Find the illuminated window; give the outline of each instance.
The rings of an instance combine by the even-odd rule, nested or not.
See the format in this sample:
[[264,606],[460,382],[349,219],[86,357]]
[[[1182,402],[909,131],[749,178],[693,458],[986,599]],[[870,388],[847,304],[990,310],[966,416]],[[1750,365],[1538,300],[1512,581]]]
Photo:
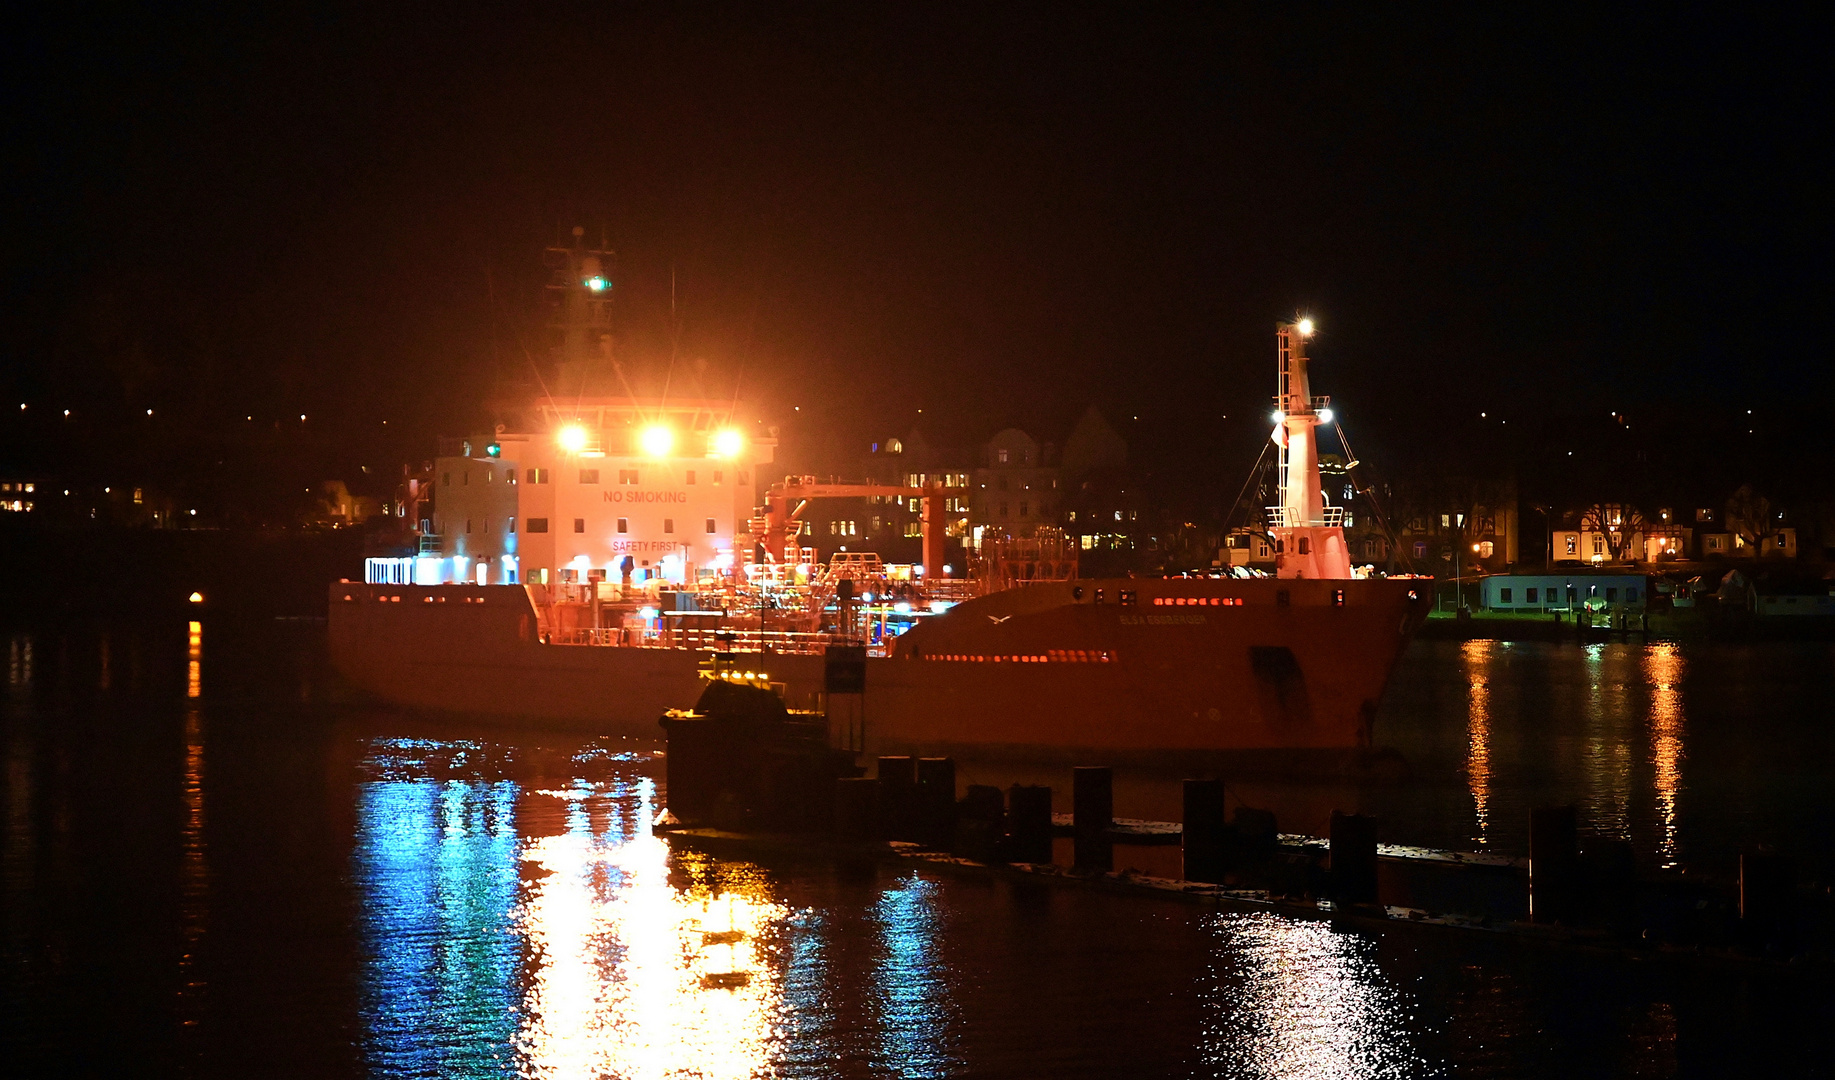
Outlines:
[[[617,533],[622,534],[628,533],[628,519],[621,517],[616,520],[616,529]],[[576,520],[576,532],[583,531],[582,523]]]
[[636,485],[640,482],[638,469],[619,469],[618,483],[622,485]]
[[1596,534],[1593,538],[1592,550],[1594,555],[1600,555],[1604,553],[1604,537]]
[[1565,545],[1565,553],[1569,555],[1573,555],[1577,553],[1577,538],[1570,534],[1564,537]]
[[1486,540],[1479,543],[1479,553],[1481,557],[1487,559],[1493,557],[1495,546],[1493,541]]
[[545,484],[549,483],[549,470],[544,468],[531,468],[527,470],[527,482],[531,484]]
[[1076,511],[1073,510],[1068,512],[1068,521],[1075,523],[1077,516]]
[[1006,448],[997,449],[997,463],[1003,465],[1008,463],[1009,457],[1009,452]]
[[579,483],[583,485],[595,485],[599,483],[599,470],[595,469],[581,469],[579,472]]

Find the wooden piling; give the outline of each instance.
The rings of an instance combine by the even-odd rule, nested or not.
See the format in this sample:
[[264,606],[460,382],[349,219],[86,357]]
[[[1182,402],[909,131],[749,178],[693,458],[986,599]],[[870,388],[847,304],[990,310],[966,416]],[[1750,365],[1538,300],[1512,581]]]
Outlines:
[[1221,885],[1228,870],[1228,830],[1226,822],[1225,783],[1218,779],[1184,779],[1182,783],[1183,818],[1181,832],[1183,876],[1186,880]]
[[845,842],[868,842],[883,839],[880,815],[880,782],[875,778],[838,778],[835,783],[833,832],[837,840]]
[[1113,796],[1112,771],[1107,767],[1076,767],[1073,771],[1073,863],[1077,868],[1106,871],[1113,870],[1113,841],[1107,832],[1113,825]]
[[948,850],[954,837],[956,814],[956,774],[953,758],[919,758],[916,763],[916,810],[917,840],[940,850]]
[[1544,924],[1574,921],[1578,904],[1578,835],[1576,806],[1569,805],[1531,809],[1530,844],[1529,903],[1531,922]]
[[1047,786],[1013,784],[1008,791],[1008,812],[1007,859],[1012,862],[1047,863],[1052,862],[1052,819],[1051,788]]
[[1378,902],[1377,873],[1377,819],[1372,816],[1333,811],[1330,824],[1329,851],[1329,868],[1334,899],[1339,903],[1372,904]]
[[899,840],[917,840],[916,787],[915,758],[903,755],[878,757],[877,762],[877,774],[880,786],[880,816],[882,832],[885,838]]
[[1764,850],[1740,854],[1739,902],[1742,936],[1749,947],[1767,951],[1791,951],[1794,947],[1796,917],[1794,860],[1774,852]]
[[1113,822],[1112,771],[1107,767],[1076,767],[1073,771],[1073,823],[1075,832],[1079,835],[1100,833],[1112,828]]

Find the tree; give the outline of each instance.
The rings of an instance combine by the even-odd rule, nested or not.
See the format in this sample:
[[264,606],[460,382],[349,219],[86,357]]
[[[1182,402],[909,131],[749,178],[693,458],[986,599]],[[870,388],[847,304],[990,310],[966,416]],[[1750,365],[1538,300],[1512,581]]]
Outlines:
[[1624,503],[1594,503],[1583,509],[1580,518],[1581,530],[1604,537],[1610,562],[1627,562],[1635,540],[1642,537],[1646,525],[1642,512],[1632,505]]

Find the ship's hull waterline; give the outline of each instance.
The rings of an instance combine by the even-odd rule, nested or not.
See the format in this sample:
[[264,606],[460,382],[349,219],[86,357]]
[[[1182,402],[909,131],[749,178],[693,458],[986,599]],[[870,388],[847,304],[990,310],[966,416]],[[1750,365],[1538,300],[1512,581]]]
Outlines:
[[[863,713],[868,751],[1048,757],[1101,754],[1112,760],[1260,759],[1274,765],[1358,754],[1372,746],[1372,719],[1394,664],[1428,606],[1422,582],[1402,580],[1173,579],[1091,579],[1042,583],[980,597],[925,620],[899,640],[892,656],[868,660],[864,697],[831,701],[833,715]],[[419,586],[342,583],[332,586],[329,629],[333,664],[355,686],[386,701],[420,709],[622,736],[657,737],[660,714],[696,701],[705,652],[679,648],[543,644],[529,594],[520,586]],[[763,668],[793,707],[822,703],[823,656],[740,654],[740,667]]]

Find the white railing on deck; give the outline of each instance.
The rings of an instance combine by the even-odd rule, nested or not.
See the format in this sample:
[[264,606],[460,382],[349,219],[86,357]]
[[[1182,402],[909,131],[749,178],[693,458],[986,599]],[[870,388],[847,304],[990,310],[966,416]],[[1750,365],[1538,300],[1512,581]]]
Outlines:
[[[820,655],[831,644],[860,644],[836,635],[779,631],[750,631],[685,628],[605,627],[601,628],[578,628],[550,635],[549,644],[567,645],[679,649],[691,651],[760,652],[761,646],[775,654]],[[868,656],[883,657],[890,655],[891,643],[868,645]]]

